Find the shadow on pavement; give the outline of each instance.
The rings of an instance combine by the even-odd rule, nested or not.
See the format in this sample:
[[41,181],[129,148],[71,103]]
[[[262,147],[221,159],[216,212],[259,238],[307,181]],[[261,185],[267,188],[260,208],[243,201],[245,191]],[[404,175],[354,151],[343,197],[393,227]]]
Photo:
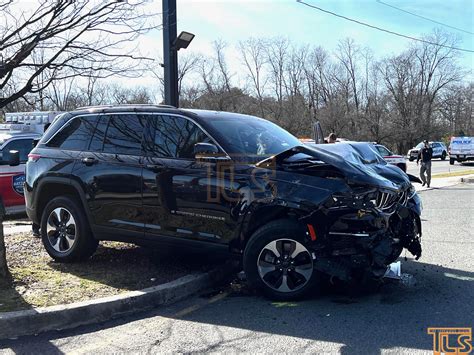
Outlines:
[[[432,350],[432,336],[427,334],[427,327],[471,327],[473,322],[472,311],[474,304],[472,297],[474,278],[474,272],[467,272],[424,263],[407,261],[403,264],[405,271],[415,275],[417,282],[412,286],[389,282],[378,289],[351,295],[338,289],[329,288],[321,298],[291,303],[271,302],[261,297],[255,299],[247,298],[241,301],[226,298],[227,307],[218,308],[225,310],[225,314],[217,314],[209,307],[184,317],[185,320],[206,324],[240,328],[261,333],[276,334],[306,339],[343,344],[342,354],[365,353],[378,353],[383,349],[389,349],[397,347]],[[197,350],[205,353],[217,345],[213,343],[208,349],[204,348]],[[309,349],[299,348],[294,350],[299,353]],[[230,296],[239,297],[238,293]]]
[[[211,305],[201,298],[201,306],[194,311],[181,316],[177,316],[176,308],[161,308],[151,312],[143,313],[98,325],[82,327],[69,331],[47,333],[35,338],[31,337],[5,342],[0,348],[4,347],[14,349],[20,342],[22,346],[17,350],[34,348],[40,351],[48,350],[49,342],[61,338],[72,337],[111,328],[137,320],[159,316],[171,319],[178,319],[201,324],[202,332],[220,332],[214,326],[223,326],[255,332],[240,339],[234,337],[206,344],[206,336],[202,337],[203,346],[196,351],[203,352],[221,349],[221,345],[228,351],[243,351],[236,343],[258,341],[273,335],[282,335],[307,340],[304,346],[295,347],[294,352],[315,351],[314,341],[336,343],[341,345],[341,354],[379,354],[383,349],[404,348],[419,349],[425,351],[432,351],[432,336],[427,334],[427,327],[461,327],[472,326],[472,310],[474,306],[472,297],[474,273],[416,262],[408,261],[403,263],[404,271],[414,275],[417,280],[416,285],[406,285],[395,282],[387,282],[376,290],[349,294],[339,288],[329,287],[324,291],[322,296],[298,302],[274,302],[248,292],[233,291],[226,297]],[[179,331],[179,324],[171,323],[170,335]],[[190,334],[184,336],[199,337],[203,334]],[[177,351],[187,351],[184,347]]]

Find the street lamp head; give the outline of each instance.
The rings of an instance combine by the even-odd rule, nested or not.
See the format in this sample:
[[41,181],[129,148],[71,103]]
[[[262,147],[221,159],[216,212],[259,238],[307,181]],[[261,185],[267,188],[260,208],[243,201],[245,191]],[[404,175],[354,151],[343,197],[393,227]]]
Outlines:
[[186,49],[191,42],[195,36],[194,34],[188,32],[182,31],[176,39],[174,45],[175,50],[177,51],[180,49]]

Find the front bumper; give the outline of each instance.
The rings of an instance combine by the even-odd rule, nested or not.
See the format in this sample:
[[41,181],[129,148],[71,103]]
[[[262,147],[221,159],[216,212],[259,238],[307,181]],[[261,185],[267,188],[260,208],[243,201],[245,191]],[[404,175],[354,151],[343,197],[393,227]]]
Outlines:
[[384,211],[378,208],[336,208],[332,206],[323,211],[317,216],[312,216],[312,220],[306,222],[318,227],[317,235],[323,236],[318,240],[313,242],[315,257],[314,265],[317,270],[345,281],[368,276],[377,279],[383,277],[389,265],[397,259],[405,247],[410,252],[418,259],[421,255],[421,221],[419,217],[421,212],[421,202],[416,194],[406,201],[397,202],[391,209]]

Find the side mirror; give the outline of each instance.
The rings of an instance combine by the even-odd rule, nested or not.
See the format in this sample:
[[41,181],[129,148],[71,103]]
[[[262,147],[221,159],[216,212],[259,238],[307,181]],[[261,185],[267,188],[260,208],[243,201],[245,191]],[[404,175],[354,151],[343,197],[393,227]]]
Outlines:
[[15,150],[10,150],[9,153],[10,157],[9,159],[9,163],[7,163],[11,166],[16,166],[20,165],[20,155],[19,151]]
[[194,147],[194,152],[195,156],[206,156],[204,157],[214,156],[218,154],[219,152],[218,148],[214,144],[206,143],[196,143]]

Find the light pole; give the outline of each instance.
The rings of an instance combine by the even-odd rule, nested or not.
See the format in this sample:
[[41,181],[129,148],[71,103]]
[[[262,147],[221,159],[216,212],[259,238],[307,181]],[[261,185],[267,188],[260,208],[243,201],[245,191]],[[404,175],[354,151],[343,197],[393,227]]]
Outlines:
[[179,107],[178,80],[178,64],[177,51],[182,48],[187,48],[189,44],[194,38],[194,34],[187,32],[181,32],[177,38],[177,13],[176,0],[162,0],[163,14],[163,38],[164,80],[165,104],[177,107]]

